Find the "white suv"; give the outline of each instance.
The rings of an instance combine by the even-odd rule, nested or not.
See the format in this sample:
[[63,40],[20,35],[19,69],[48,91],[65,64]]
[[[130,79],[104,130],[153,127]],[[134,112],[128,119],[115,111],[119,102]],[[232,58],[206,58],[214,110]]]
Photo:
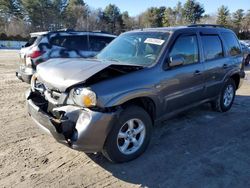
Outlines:
[[93,57],[99,52],[117,36],[100,31],[91,32],[81,31],[63,30],[65,31],[44,32],[30,33],[30,40],[26,44],[20,51],[20,60],[19,67],[15,75],[21,80],[29,83],[32,76],[36,70],[36,66],[41,63],[46,61],[52,58],[80,58],[78,57],[86,58]]

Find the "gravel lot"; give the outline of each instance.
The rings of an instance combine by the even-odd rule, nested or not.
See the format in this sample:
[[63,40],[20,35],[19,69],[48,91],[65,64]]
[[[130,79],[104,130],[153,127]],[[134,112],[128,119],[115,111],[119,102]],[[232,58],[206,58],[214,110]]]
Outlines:
[[[206,105],[193,109],[167,121],[154,129],[153,138],[149,147],[144,155],[131,162],[122,164],[111,164],[99,154],[88,155],[82,152],[77,152],[55,142],[50,136],[42,134],[26,113],[25,105],[24,92],[28,89],[28,85],[20,81],[15,77],[16,63],[18,59],[18,51],[8,51],[0,50],[0,134],[1,138],[0,145],[0,187],[153,187],[223,187],[250,187],[250,80],[245,80],[244,84],[238,92],[233,108],[228,113],[219,113],[211,111],[210,106]],[[250,71],[246,71],[248,74],[250,79]]]

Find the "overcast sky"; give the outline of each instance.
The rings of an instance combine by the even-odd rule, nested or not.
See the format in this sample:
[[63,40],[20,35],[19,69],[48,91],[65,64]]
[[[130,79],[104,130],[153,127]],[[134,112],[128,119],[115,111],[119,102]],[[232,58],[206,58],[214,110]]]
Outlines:
[[[126,11],[128,11],[130,16],[135,16],[146,10],[148,8],[154,6],[158,7],[163,6],[167,6],[174,7],[178,1],[174,0],[84,0],[90,7],[95,8],[104,8],[109,4],[115,4],[120,8],[121,12]],[[228,7],[230,11],[234,11],[241,8],[242,9],[246,10],[250,9],[250,0],[201,0],[197,1],[204,5],[205,10],[208,14],[212,13],[216,13],[218,8],[222,5],[224,5]],[[180,0],[180,2],[184,3],[187,1],[185,0]]]

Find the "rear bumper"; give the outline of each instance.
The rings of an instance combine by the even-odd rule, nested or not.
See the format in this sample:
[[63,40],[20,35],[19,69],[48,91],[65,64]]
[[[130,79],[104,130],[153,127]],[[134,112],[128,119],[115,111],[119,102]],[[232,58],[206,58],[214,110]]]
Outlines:
[[63,133],[59,133],[57,128],[52,122],[53,117],[47,113],[42,110],[33,100],[29,98],[31,92],[27,90],[26,95],[27,103],[27,107],[28,113],[35,122],[40,128],[54,137],[58,142],[68,146],[74,149],[86,152],[97,152],[101,151],[105,142],[106,138],[108,134],[111,129],[112,123],[116,117],[116,113],[104,113],[92,111],[88,109],[85,109],[78,107],[68,105],[57,109],[61,111],[65,112],[65,116],[71,120],[74,124],[77,133],[76,135],[77,139],[70,144],[67,142]]
[[29,85],[32,76],[35,72],[36,71],[31,68],[23,66],[20,66],[18,70],[16,72],[16,77],[22,81],[28,83]]

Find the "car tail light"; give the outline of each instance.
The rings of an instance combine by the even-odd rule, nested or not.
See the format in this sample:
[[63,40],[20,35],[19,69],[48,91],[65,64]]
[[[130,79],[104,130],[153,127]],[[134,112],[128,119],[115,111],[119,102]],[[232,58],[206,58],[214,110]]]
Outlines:
[[34,58],[36,58],[40,56],[46,52],[42,51],[41,51],[37,49],[31,49],[29,53],[28,52],[27,57]]
[[33,51],[29,54],[26,56],[32,58],[36,58],[42,55],[44,52],[38,50],[34,50],[36,51]]

